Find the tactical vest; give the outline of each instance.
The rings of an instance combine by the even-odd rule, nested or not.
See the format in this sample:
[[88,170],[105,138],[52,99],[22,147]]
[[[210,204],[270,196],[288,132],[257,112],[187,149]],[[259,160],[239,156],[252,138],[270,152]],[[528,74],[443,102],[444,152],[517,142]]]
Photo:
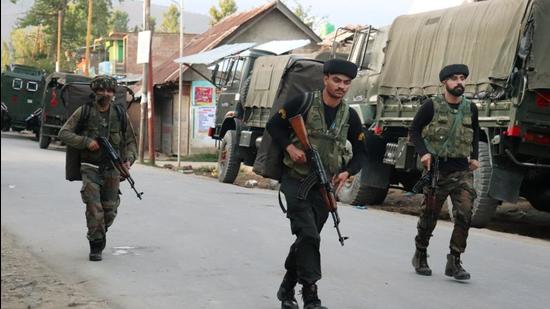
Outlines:
[[[324,166],[329,175],[333,175],[340,171],[342,161],[342,157],[345,153],[345,148],[349,126],[348,122],[349,118],[349,107],[345,102],[341,102],[338,107],[335,119],[332,125],[328,128],[325,120],[324,105],[321,99],[321,91],[316,91],[306,95],[308,95],[310,102],[310,107],[305,124],[311,145],[317,149],[319,153]],[[309,164],[298,164],[291,160],[289,154],[285,150],[283,162],[291,171],[291,175],[302,178],[307,176],[311,173]],[[291,137],[291,143],[300,149],[304,149],[297,137],[292,132]]]
[[[120,154],[121,158],[126,158],[125,147],[121,147],[124,140],[124,136],[127,120],[125,111],[115,104],[111,104],[108,115],[108,119],[104,119],[96,108],[94,105],[90,105],[86,104],[82,106],[81,118],[79,122],[81,129],[80,135],[86,136],[92,138],[108,135],[109,141],[115,150]],[[86,149],[81,151],[81,161],[95,164],[104,163],[105,159],[101,151],[95,151],[93,152]]]
[[433,97],[434,115],[432,120],[422,131],[422,136],[430,153],[445,158],[468,158],[472,150],[472,145],[473,137],[471,103],[467,98],[463,97],[458,109],[454,109],[440,96]]

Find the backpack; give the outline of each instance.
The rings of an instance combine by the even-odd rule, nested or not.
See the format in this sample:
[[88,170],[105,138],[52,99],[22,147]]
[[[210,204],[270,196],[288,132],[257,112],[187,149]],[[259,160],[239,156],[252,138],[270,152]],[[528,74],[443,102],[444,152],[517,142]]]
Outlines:
[[[66,153],[66,180],[71,181],[82,181],[82,176],[80,170],[81,165],[80,154],[80,150],[72,147],[67,146]],[[75,132],[78,133],[82,132],[83,129],[86,122],[89,118],[91,110],[93,107],[92,101],[89,101],[82,106],[82,111]],[[115,103],[114,106],[118,117],[121,122],[121,130],[123,138],[125,137],[126,130],[128,122],[126,111],[122,104]]]
[[[263,177],[280,181],[282,176],[284,151],[279,144],[275,142],[266,129],[264,131],[261,142],[253,167],[253,172]],[[305,95],[299,110],[299,115],[308,112],[312,104],[313,96],[310,91]]]

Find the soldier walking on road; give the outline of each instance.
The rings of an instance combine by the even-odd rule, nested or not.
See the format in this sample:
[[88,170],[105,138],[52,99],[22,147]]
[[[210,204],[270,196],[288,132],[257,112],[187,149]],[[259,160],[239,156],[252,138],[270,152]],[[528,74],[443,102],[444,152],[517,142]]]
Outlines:
[[465,88],[465,80],[469,74],[469,68],[463,64],[452,64],[444,67],[440,72],[439,77],[444,87],[444,94],[424,101],[420,107],[410,127],[409,136],[411,141],[415,146],[426,173],[432,166],[433,160],[438,160],[439,169],[432,172],[439,173],[433,203],[429,199],[427,188],[424,188],[425,198],[417,227],[418,233],[415,239],[416,249],[412,262],[413,266],[418,274],[430,276],[432,272],[427,263],[427,251],[429,240],[436,225],[441,208],[448,195],[453,203],[454,227],[450,242],[450,252],[447,256],[447,264],[445,270],[445,275],[453,277],[458,280],[470,280],[470,275],[462,266],[460,255],[465,251],[467,238],[471,220],[473,202],[477,196],[473,186],[473,171],[479,167],[478,156],[479,128],[477,107],[463,96]]
[[[68,180],[77,180],[81,179],[83,183],[81,193],[82,200],[86,205],[87,236],[90,246],[89,260],[94,261],[102,261],[102,252],[106,244],[106,232],[115,219],[120,201],[119,194],[120,174],[100,148],[96,137],[106,137],[124,161],[124,164],[128,170],[136,157],[136,142],[133,130],[128,120],[128,116],[124,107],[113,102],[117,84],[116,80],[107,76],[98,76],[92,80],[90,86],[95,95],[90,96],[90,101],[85,103],[74,112],[59,132],[59,137],[67,146],[67,161],[71,153],[76,153],[76,160],[80,161],[76,168],[80,168],[80,177]],[[71,152],[71,148],[76,149],[76,151]]]
[[[358,74],[356,65],[348,61],[333,59],[324,63],[324,89],[306,93],[287,102],[270,120],[267,125],[267,130],[277,144],[285,150],[283,162],[284,168],[281,180],[281,190],[285,196],[288,208],[287,216],[290,220],[291,231],[297,238],[291,246],[285,262],[286,273],[277,294],[283,309],[299,308],[293,291],[298,281],[302,286],[302,295],[305,309],[324,308],[318,296],[316,282],[321,279],[320,242],[320,233],[328,217],[329,211],[322,200],[318,184],[308,190],[304,187],[305,180],[312,172],[308,164],[304,149],[290,127],[289,119],[299,114],[303,117],[311,144],[319,151],[323,164],[337,191],[345,182],[348,177],[357,173],[361,168],[361,160],[365,159],[364,135],[358,114],[345,103],[342,99],[350,87],[351,81]],[[345,167],[342,163],[342,157],[345,152],[346,139],[352,143],[353,157]]]

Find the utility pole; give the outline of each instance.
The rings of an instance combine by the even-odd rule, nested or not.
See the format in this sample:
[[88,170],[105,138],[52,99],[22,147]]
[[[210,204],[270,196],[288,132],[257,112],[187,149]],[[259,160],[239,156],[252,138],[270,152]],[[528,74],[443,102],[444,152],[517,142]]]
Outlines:
[[62,18],[63,12],[62,10],[58,10],[58,16],[57,35],[57,50],[56,59],[55,70],[56,72],[60,72],[61,52],[61,38]]
[[[93,4],[93,0],[88,0],[88,13],[87,24],[86,45],[86,61],[84,71],[84,75],[89,76],[90,56],[90,44],[91,36],[92,24]],[[58,58],[60,55],[60,51],[58,48]],[[59,57],[58,60],[59,62]]]
[[[183,79],[182,81],[183,76],[182,63],[179,63],[179,81],[178,104],[178,138],[177,161],[177,167],[179,168],[181,164],[181,136],[182,130],[181,126],[182,116],[182,101]],[[180,0],[180,28],[179,26],[180,36],[179,57],[181,58],[183,56],[184,38],[183,12],[184,1]]]
[[148,136],[149,152],[149,162],[151,165],[155,165],[155,151],[154,128],[154,102],[153,79],[152,58],[151,47],[153,36],[153,29],[149,29],[151,30],[151,43],[149,46],[149,61],[148,65],[149,69],[148,74],[148,90],[147,94],[148,98],[148,105],[149,109],[148,118],[148,132],[149,138]]
[[[143,72],[141,92],[142,92],[140,105],[141,107],[140,125],[139,140],[139,150],[138,148],[139,162],[144,163],[144,147],[146,140],[146,136],[145,132],[147,124],[146,118],[148,113],[148,97],[147,93],[148,87],[148,63],[143,63]],[[143,5],[143,31],[149,30],[150,0],[144,0]]]

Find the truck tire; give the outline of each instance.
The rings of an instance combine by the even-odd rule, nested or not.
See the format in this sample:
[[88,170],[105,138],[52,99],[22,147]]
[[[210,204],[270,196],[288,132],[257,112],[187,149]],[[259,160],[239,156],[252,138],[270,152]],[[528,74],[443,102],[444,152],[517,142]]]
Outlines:
[[[479,142],[479,159],[480,167],[473,172],[474,176],[474,187],[478,196],[474,201],[473,205],[471,223],[471,227],[482,228],[486,227],[495,213],[496,209],[500,202],[496,199],[493,198],[488,195],[490,181],[492,170],[490,155],[488,145],[486,142]],[[447,205],[451,219],[454,223],[454,219],[452,211],[452,202],[449,196],[447,199]]]
[[233,183],[237,177],[240,167],[240,161],[237,157],[237,149],[236,130],[229,130],[225,135],[222,142],[218,159],[218,181],[225,183]]
[[526,198],[535,209],[546,212],[550,212],[550,188],[546,185],[542,185],[534,186]]
[[363,175],[363,171],[361,171],[355,175],[355,176],[345,183],[338,194],[339,201],[352,205],[377,205],[382,204],[386,197],[388,192],[389,188],[384,189],[380,188],[370,187],[362,184],[361,178],[367,175]]
[[49,145],[51,142],[51,137],[43,135],[42,130],[41,128],[40,130],[38,140],[39,143],[39,147],[42,149],[47,149]]

